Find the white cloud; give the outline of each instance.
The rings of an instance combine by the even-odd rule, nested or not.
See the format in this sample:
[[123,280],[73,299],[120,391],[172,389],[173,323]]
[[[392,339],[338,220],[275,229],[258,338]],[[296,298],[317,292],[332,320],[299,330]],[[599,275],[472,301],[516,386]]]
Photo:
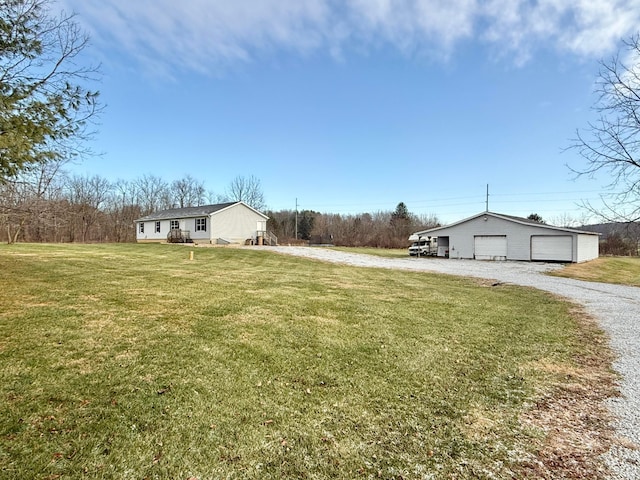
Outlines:
[[67,9],[77,12],[91,33],[94,44],[98,46],[118,47],[123,51],[149,65],[169,64],[191,70],[210,71],[223,65],[249,61],[260,54],[282,48],[302,54],[317,50],[326,44],[325,32],[330,11],[325,0],[295,0],[235,1],[189,0],[182,2],[171,0],[103,0],[99,2],[88,2],[81,0],[59,0]]
[[620,40],[633,34],[640,25],[640,0],[234,0],[103,0],[96,2],[81,0],[58,0],[69,9],[78,12],[90,31],[97,46],[115,46],[149,66],[184,69],[209,72],[241,62],[250,62],[281,51],[303,55],[321,52],[343,58],[345,52],[366,51],[387,44],[410,56],[426,54],[437,57],[445,57],[453,53],[460,42],[476,42],[487,46],[519,63],[526,62],[536,51],[545,48],[587,57],[599,57],[613,50]]
[[358,39],[373,44],[384,42],[390,43],[406,54],[429,52],[440,52],[436,56],[447,56],[460,40],[470,37],[473,32],[474,17],[477,12],[476,0],[351,0],[347,3],[351,20],[350,25]]
[[526,61],[541,45],[584,57],[599,57],[615,48],[621,40],[635,33],[640,26],[640,0],[541,0],[537,1],[523,0],[491,0],[486,3],[484,10],[488,25],[484,33],[484,38],[503,52],[511,52],[522,61]]
[[575,22],[559,38],[561,45],[568,50],[583,55],[590,55],[594,54],[601,55],[613,49],[621,39],[637,32],[640,27],[640,1],[609,1],[579,0],[575,13]]

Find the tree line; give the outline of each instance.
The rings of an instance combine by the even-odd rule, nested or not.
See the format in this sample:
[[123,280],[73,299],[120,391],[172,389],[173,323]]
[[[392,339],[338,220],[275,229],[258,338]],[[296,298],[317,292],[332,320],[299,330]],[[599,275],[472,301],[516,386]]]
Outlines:
[[269,229],[279,238],[279,243],[284,244],[301,242],[315,244],[332,244],[338,246],[364,246],[382,248],[404,248],[408,246],[408,237],[412,232],[440,226],[437,216],[433,214],[425,215],[417,215],[410,213],[404,203],[400,202],[394,211],[379,211],[371,213],[349,214],[344,215],[338,214],[324,213],[308,210],[297,212],[293,210],[271,211],[266,212],[270,218],[268,224]]
[[61,162],[49,162],[31,168],[0,183],[0,240],[11,243],[18,241],[37,242],[128,242],[135,241],[135,220],[153,212],[161,210],[240,200],[254,205],[259,209],[264,207],[264,200],[259,181],[254,177],[235,177],[224,193],[218,194],[206,190],[204,183],[189,175],[171,182],[150,174],[131,180],[117,180],[112,182],[101,176],[71,175],[63,172]]
[[206,189],[203,182],[189,175],[173,181],[167,181],[155,175],[144,175],[136,179],[111,181],[101,176],[72,175],[64,172],[59,162],[49,162],[26,170],[0,184],[0,241],[12,243],[19,241],[34,242],[135,242],[135,220],[156,211],[234,201],[242,201],[270,216],[268,227],[283,243],[294,243],[298,241],[358,246],[405,247],[410,232],[438,225],[436,216],[418,216],[411,214],[402,202],[394,211],[347,215],[325,214],[308,210],[298,212],[286,210],[278,211],[267,210],[259,178],[238,176],[231,181],[223,193],[215,193]]

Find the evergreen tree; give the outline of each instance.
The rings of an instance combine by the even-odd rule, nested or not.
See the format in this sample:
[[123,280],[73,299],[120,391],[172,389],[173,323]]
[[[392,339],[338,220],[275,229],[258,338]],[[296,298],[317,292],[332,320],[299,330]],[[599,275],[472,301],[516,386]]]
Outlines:
[[546,223],[541,216],[536,213],[532,213],[526,218],[528,219],[542,224]]
[[85,89],[82,84],[93,77],[96,71],[93,67],[80,67],[78,57],[87,45],[88,38],[80,29],[73,16],[52,17],[53,0],[0,0],[0,182],[5,182],[9,178],[35,165],[72,157],[82,153],[79,140],[87,138],[86,124],[98,111],[98,92]]

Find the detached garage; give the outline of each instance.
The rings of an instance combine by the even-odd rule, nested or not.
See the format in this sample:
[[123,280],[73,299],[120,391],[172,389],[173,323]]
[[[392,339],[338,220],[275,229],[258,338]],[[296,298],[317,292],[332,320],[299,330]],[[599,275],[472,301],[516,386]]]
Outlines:
[[599,235],[596,233],[546,225],[528,219],[489,212],[485,212],[449,225],[411,234],[410,240],[437,237],[438,255],[452,258],[490,260],[545,261],[578,263],[598,258]]

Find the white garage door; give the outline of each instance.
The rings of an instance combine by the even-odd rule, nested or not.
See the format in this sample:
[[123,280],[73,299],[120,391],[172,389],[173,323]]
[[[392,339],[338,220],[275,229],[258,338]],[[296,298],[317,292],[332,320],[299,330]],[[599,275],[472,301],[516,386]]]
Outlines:
[[506,236],[474,236],[474,253],[475,259],[482,260],[506,260],[507,256],[507,240]]
[[531,245],[531,259],[541,261],[565,261],[570,262],[573,260],[572,249],[573,242],[571,235],[560,235],[558,236],[532,236]]

